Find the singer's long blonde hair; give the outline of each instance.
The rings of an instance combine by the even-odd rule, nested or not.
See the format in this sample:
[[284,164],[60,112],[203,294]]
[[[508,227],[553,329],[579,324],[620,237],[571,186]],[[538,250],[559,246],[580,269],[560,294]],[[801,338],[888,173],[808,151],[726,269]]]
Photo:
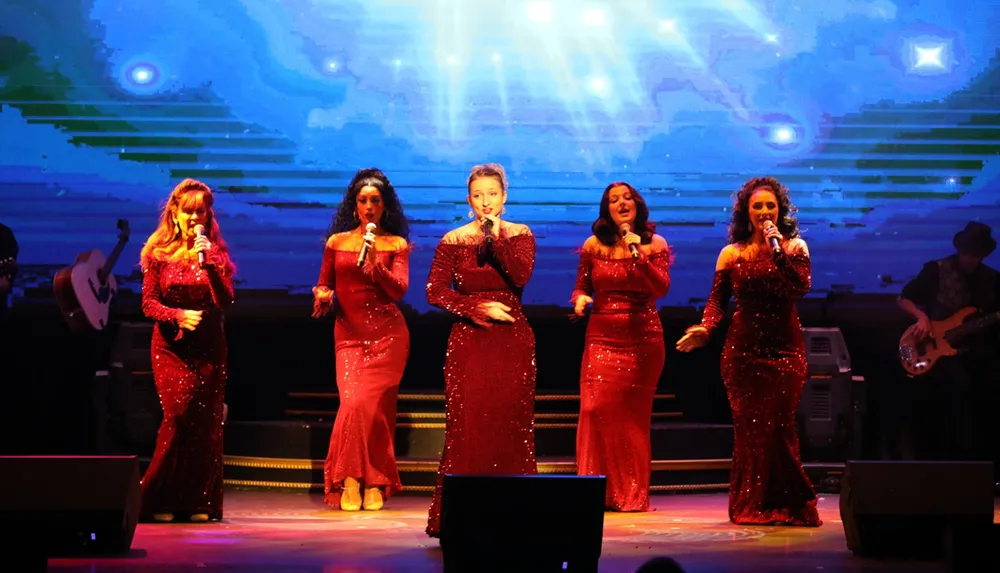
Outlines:
[[210,188],[202,182],[190,178],[182,181],[174,188],[162,209],[159,225],[146,241],[140,255],[140,263],[143,268],[147,268],[150,262],[171,260],[177,257],[185,246],[180,229],[175,220],[178,209],[204,207],[207,213],[205,224],[205,233],[220,255],[224,256],[223,272],[231,275],[236,271],[229,254],[228,247],[223,239],[213,211],[214,196]]

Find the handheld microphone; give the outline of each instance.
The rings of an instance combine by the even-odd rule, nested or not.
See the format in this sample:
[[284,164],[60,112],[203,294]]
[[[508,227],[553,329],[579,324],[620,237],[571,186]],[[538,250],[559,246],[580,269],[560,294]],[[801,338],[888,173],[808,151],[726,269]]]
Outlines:
[[492,231],[493,227],[493,221],[489,219],[486,219],[483,225],[483,230],[485,243],[487,247],[493,247],[493,239],[494,239]]
[[369,222],[366,226],[363,244],[357,261],[357,267],[362,267],[367,256],[370,246],[370,241],[373,242],[375,238],[373,233],[377,227],[375,223]]
[[[633,259],[637,259],[639,255],[637,245],[633,244],[629,244],[629,249],[631,253]],[[621,224],[620,231],[623,236],[630,232],[630,226],[627,224]]]
[[[782,251],[778,239],[774,237],[769,238],[769,243],[772,249],[775,254],[780,254]],[[771,220],[766,220],[763,225],[765,231],[769,230],[775,226]]]
[[[194,230],[197,237],[205,237],[205,226],[200,224],[195,226]],[[205,265],[205,252],[201,250],[198,254],[198,260],[200,265]]]

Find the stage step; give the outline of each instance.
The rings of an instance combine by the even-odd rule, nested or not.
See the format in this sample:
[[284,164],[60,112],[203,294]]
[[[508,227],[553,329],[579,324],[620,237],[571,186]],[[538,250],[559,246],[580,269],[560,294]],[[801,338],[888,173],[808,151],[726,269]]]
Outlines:
[[[323,490],[323,459],[270,458],[226,455],[225,460],[225,481],[227,485],[240,487],[278,489],[300,489]],[[727,457],[715,459],[692,459],[656,460],[652,461],[651,492],[681,491],[704,491],[728,489],[731,459]],[[433,490],[438,469],[438,459],[401,458],[396,461],[405,492],[429,492]],[[575,474],[577,470],[574,458],[538,458],[538,473],[543,474]]]
[[[436,423],[445,424],[445,412],[396,412],[397,426],[410,427],[414,424]],[[579,413],[551,413],[540,412],[535,414],[536,428],[545,427],[561,427],[565,425],[576,427]],[[315,421],[334,421],[336,416],[337,410],[300,410],[286,409],[285,414],[290,418],[298,418]],[[653,420],[680,420],[684,415],[680,412],[655,412],[650,415]]]
[[[225,427],[225,453],[229,455],[272,458],[315,459],[325,458],[333,425],[332,421],[319,422],[291,420],[273,421],[228,421]],[[651,452],[654,459],[714,459],[731,456],[734,431],[730,425],[677,422],[653,422],[651,429]],[[398,424],[395,437],[396,456],[402,458],[438,459],[442,453],[444,438],[444,422]],[[536,452],[539,457],[571,457],[575,455],[577,429],[575,422],[570,424],[536,424]]]
[[[331,418],[335,415],[340,395],[335,392],[297,391],[287,392],[285,414],[291,417]],[[407,392],[399,394],[397,401],[397,410],[401,415],[410,413],[427,414],[444,412],[445,396],[440,392],[426,391],[428,392]],[[575,414],[579,412],[579,394],[562,393],[558,394],[536,394],[535,411],[542,414]],[[679,419],[683,415],[675,393],[657,393],[654,398],[653,412],[662,415],[653,417]],[[548,417],[553,420],[558,417]],[[400,418],[401,422],[406,416]]]
[[[277,484],[299,484],[291,487],[305,487],[322,481],[322,460],[326,457],[333,421],[280,420],[276,421],[228,421],[225,427],[226,476],[234,485],[273,484],[266,487],[286,487]],[[654,485],[668,487],[698,488],[728,482],[728,461],[732,453],[733,429],[730,425],[654,421],[651,428],[651,453],[654,464]],[[430,486],[444,443],[444,423],[416,423],[398,424],[395,438],[396,454],[405,483],[414,486]],[[536,453],[544,473],[575,473],[576,422],[564,424],[536,424]]]

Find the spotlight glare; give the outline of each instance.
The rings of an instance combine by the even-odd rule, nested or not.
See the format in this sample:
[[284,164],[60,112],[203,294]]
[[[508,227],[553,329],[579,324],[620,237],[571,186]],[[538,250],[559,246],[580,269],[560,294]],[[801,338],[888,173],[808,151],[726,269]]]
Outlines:
[[582,19],[584,24],[588,26],[602,26],[605,22],[605,15],[603,10],[599,9],[588,9],[583,11]]
[[528,18],[532,21],[538,23],[547,23],[551,21],[552,17],[552,7],[550,3],[546,2],[529,2],[527,5]]

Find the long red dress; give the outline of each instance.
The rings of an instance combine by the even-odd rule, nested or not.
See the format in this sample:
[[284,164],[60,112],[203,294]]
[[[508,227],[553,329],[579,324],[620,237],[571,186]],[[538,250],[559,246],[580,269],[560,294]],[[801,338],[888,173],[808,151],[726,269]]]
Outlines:
[[701,325],[711,330],[722,320],[730,296],[734,297],[736,308],[721,357],[721,372],[731,404],[735,435],[732,465],[729,508],[730,520],[738,524],[779,524],[817,526],[821,524],[816,507],[816,494],[801,464],[795,416],[806,380],[807,369],[804,340],[795,302],[809,291],[811,283],[811,262],[806,254],[789,255],[764,253],[753,259],[739,259],[728,268],[715,272],[711,294],[705,308]]
[[[460,317],[451,330],[444,369],[446,420],[445,443],[429,514],[427,534],[436,538],[439,534],[441,489],[444,474],[533,474],[537,472],[534,431],[535,379],[536,374],[534,334],[521,308],[521,294],[533,271],[535,252],[534,238],[529,232],[509,236],[503,227],[491,251],[480,241],[468,244],[452,244],[442,241],[437,247],[428,279],[427,294],[429,303]],[[475,325],[470,319],[483,316],[477,306],[488,301],[499,301],[511,308],[509,313],[516,321],[512,323],[494,323],[488,328]]]
[[580,385],[580,412],[577,437],[577,462],[579,475],[603,475],[607,477],[606,508],[619,511],[644,511],[648,509],[651,468],[650,430],[653,401],[665,359],[665,350],[662,326],[656,307],[656,299],[665,296],[670,286],[670,252],[662,251],[636,261],[631,258],[608,258],[584,250],[581,254],[576,284],[571,301],[582,295],[592,296],[594,300],[587,329]]
[[[155,451],[142,481],[143,500],[141,516],[148,521],[156,513],[169,513],[181,516],[205,513],[212,519],[221,519],[223,514],[223,415],[227,374],[227,350],[223,312],[233,301],[232,277],[212,264],[203,268],[196,262],[146,260],[144,271],[141,307],[145,315],[156,321],[151,343],[152,369],[163,412],[163,418],[158,431]],[[180,330],[177,324],[178,312],[185,310],[203,310],[201,321],[194,331]]]
[[394,441],[398,388],[409,354],[409,333],[405,320],[396,303],[407,292],[409,276],[409,248],[393,251],[377,251],[377,263],[357,267],[358,252],[333,249],[327,245],[317,285],[332,289],[336,294],[334,338],[335,342],[337,384],[340,403],[330,440],[324,471],[325,500],[327,504],[339,508],[344,480],[349,477],[357,479],[363,488],[380,487],[385,499],[402,490],[394,452]]

